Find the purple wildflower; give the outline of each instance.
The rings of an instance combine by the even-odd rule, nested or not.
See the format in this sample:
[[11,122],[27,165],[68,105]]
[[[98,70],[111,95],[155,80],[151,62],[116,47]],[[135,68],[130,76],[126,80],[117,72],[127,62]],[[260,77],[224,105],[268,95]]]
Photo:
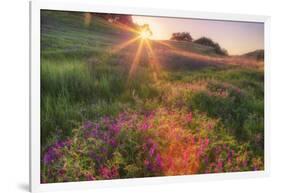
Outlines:
[[162,167],[162,160],[160,154],[157,154],[156,158],[156,162],[158,167]]
[[154,155],[156,148],[156,146],[157,145],[153,144],[150,149],[149,152],[150,157],[152,157]]
[[109,143],[113,148],[117,147],[117,143],[116,140],[112,139],[111,139]]
[[84,129],[89,129],[93,127],[94,126],[92,122],[90,121],[86,121],[83,126]]
[[54,161],[55,160],[62,156],[62,152],[59,150],[65,147],[69,148],[71,146],[72,142],[71,140],[68,140],[64,141],[58,141],[52,146],[48,148],[43,157],[43,163],[47,165],[48,165]]
[[57,153],[54,149],[53,147],[50,147],[44,155],[43,160],[44,164],[48,165],[52,162],[57,158]]
[[113,132],[114,134],[118,134],[119,133],[121,128],[116,124],[112,124],[110,128]]

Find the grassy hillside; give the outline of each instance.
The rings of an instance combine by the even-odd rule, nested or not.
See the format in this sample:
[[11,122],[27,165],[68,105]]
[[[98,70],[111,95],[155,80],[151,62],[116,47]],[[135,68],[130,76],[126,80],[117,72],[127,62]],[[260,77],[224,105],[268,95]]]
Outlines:
[[257,50],[250,52],[243,55],[241,56],[244,57],[254,59],[259,61],[263,61],[264,59],[264,50]]
[[[168,41],[150,41],[151,51],[148,47],[144,47],[137,62],[135,58],[141,39],[120,50],[124,43],[137,35],[119,26],[95,16],[89,21],[85,21],[84,13],[47,11],[41,11],[41,120],[42,182],[70,181],[104,179],[218,172],[263,170],[264,92],[264,77],[263,68],[241,64],[230,58],[218,58],[210,48],[191,43]],[[130,74],[133,65],[136,70]]]

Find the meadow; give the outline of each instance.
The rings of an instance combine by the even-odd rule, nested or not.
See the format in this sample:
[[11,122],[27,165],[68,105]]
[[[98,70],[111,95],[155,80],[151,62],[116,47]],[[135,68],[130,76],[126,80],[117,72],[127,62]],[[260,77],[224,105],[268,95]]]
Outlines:
[[[198,174],[263,170],[264,166],[264,78],[263,61],[255,61],[251,59],[229,56],[219,57],[212,48],[189,42],[150,40],[135,39],[136,34],[101,18],[93,16],[88,22],[83,13],[51,11],[43,10],[41,14],[41,182],[46,183],[143,177]],[[130,44],[125,44],[131,39],[135,40]]]

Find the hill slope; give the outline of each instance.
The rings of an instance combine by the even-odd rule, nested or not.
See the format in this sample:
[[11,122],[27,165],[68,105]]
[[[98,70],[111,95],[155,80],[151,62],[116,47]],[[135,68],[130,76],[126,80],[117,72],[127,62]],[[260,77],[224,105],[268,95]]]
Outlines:
[[259,61],[263,61],[264,59],[264,50],[257,50],[250,52],[242,55],[242,57],[244,57],[257,60]]

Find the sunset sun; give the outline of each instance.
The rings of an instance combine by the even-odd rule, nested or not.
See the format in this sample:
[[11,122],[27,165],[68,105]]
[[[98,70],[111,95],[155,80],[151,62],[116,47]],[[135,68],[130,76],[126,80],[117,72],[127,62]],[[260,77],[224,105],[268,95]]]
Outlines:
[[152,35],[150,31],[148,30],[144,30],[140,31],[139,35],[140,33],[140,38],[145,39],[149,39],[151,36]]

